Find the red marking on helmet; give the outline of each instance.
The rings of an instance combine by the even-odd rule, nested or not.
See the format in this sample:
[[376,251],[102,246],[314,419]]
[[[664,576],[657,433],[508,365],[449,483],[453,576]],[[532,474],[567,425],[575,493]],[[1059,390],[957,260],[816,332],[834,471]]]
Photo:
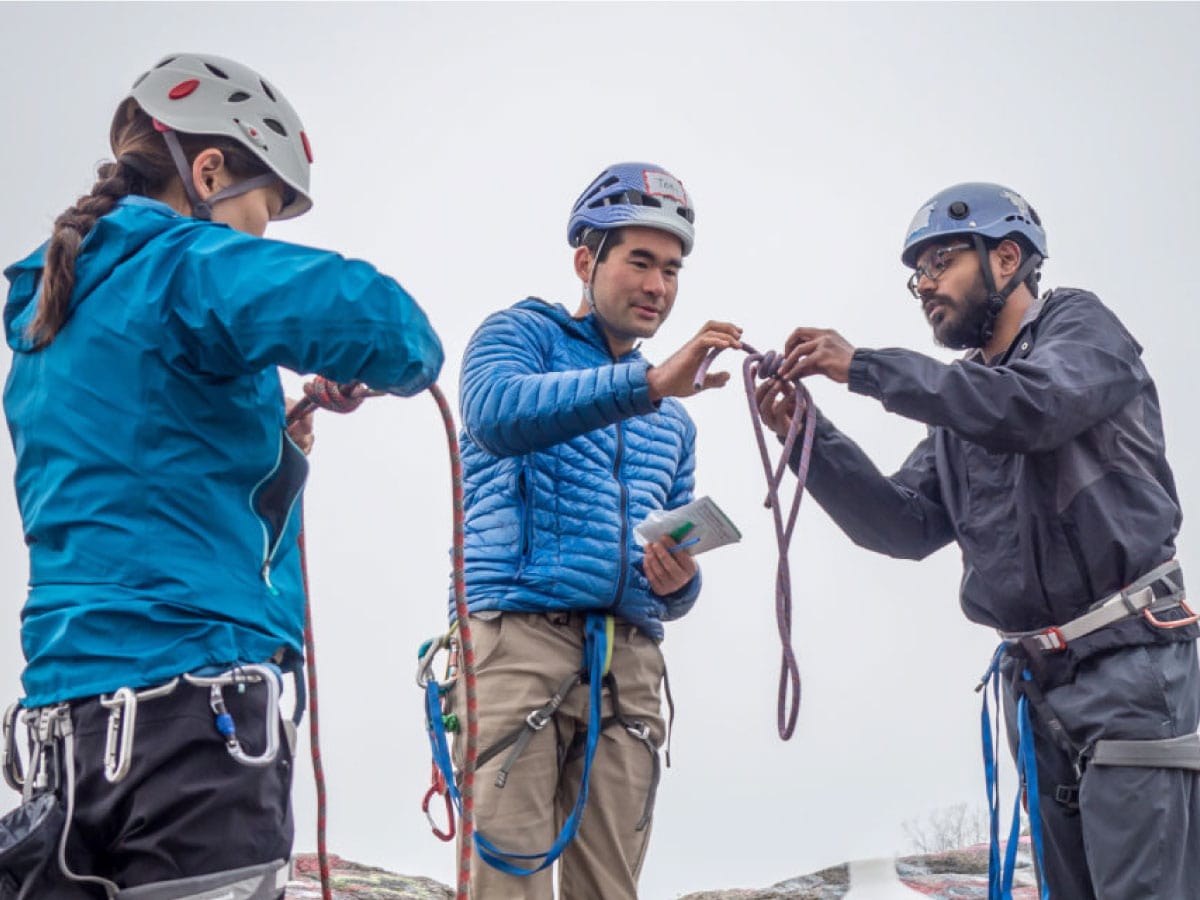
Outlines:
[[305,131],[301,131],[301,138],[304,151],[307,159],[310,164],[313,162],[313,155],[308,137]]
[[249,128],[249,132],[250,136],[254,137],[258,137],[258,133],[253,127]]
[[166,132],[171,130],[170,127],[165,125],[156,119],[152,119],[153,126],[157,132]]
[[193,93],[200,83],[198,79],[190,79],[179,83],[168,92],[168,97],[173,100],[183,99]]

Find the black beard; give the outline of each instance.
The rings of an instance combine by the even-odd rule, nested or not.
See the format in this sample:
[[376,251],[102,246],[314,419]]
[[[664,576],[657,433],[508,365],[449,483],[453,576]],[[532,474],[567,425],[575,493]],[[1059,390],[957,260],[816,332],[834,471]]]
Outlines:
[[964,297],[961,307],[945,304],[942,321],[933,327],[935,343],[952,350],[960,350],[983,347],[989,337],[994,317],[991,313],[988,295],[981,276],[977,277]]

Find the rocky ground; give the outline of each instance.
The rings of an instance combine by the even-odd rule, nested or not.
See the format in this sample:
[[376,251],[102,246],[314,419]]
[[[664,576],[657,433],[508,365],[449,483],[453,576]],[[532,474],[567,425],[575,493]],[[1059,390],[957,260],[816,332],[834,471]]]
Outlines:
[[[987,846],[979,845],[961,850],[902,858],[896,861],[896,873],[901,884],[934,900],[987,900]],[[331,856],[331,884],[334,900],[453,900],[454,890],[429,878],[398,875]],[[678,900],[841,900],[851,889],[850,865],[841,865],[810,874],[796,877],[765,888],[704,891],[683,896]],[[295,880],[288,885],[287,900],[321,900],[319,872],[315,855],[301,855],[296,858]],[[1013,891],[1013,900],[1036,900],[1036,889],[1029,860],[1028,846],[1024,843],[1018,856],[1018,868]]]

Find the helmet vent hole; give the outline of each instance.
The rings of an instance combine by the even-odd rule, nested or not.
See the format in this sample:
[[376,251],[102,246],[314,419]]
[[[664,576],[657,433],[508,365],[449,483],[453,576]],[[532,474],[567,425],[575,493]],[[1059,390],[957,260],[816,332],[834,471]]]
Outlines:
[[604,180],[592,186],[592,190],[588,191],[588,199],[591,199],[606,188],[617,184],[621,180],[615,175],[611,175]]
[[244,102],[246,100],[250,99],[250,94],[244,91],[236,91],[227,97],[227,102],[234,103]]
[[285,137],[287,136],[287,132],[284,126],[276,120],[272,118],[264,118],[263,121],[266,126],[279,135]]
[[164,59],[157,64],[156,64],[154,68],[161,68],[170,64],[175,61],[176,57],[172,56]]
[[276,98],[271,88],[264,80],[260,80],[260,83],[263,89],[267,96],[271,101],[276,102]]
[[212,74],[221,79],[228,80],[229,76],[221,69],[209,63],[205,63],[205,66]]
[[146,78],[150,74],[148,70],[140,76],[133,84],[132,89],[136,89]]

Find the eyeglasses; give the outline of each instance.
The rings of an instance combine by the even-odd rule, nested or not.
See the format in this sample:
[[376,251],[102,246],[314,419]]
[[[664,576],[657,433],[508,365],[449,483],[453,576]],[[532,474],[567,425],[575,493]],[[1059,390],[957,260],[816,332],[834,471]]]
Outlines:
[[917,265],[914,272],[907,281],[907,288],[914,298],[921,299],[918,288],[921,277],[925,277],[936,283],[949,266],[953,259],[953,255],[959,251],[971,249],[972,245],[968,243],[961,243],[935,249],[927,262]]

